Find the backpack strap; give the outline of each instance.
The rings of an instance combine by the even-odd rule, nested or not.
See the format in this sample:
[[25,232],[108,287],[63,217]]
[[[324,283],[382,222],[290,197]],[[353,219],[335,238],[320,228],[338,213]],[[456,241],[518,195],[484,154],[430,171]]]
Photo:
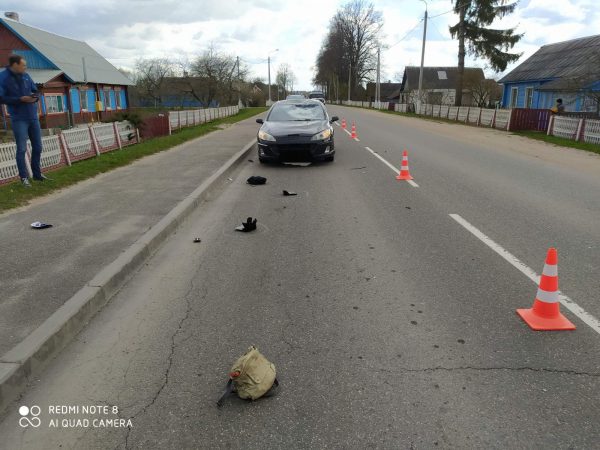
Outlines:
[[221,407],[225,399],[232,393],[234,388],[233,384],[233,380],[230,378],[227,383],[226,387],[222,395],[217,402],[217,407]]

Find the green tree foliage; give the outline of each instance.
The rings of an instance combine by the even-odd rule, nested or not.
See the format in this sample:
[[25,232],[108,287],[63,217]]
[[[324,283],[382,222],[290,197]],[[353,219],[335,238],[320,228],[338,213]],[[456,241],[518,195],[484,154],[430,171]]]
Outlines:
[[524,34],[515,34],[515,28],[503,29],[488,28],[495,21],[513,12],[517,6],[517,2],[510,3],[506,0],[453,0],[455,13],[459,15],[459,22],[449,28],[452,37],[459,40],[458,63],[458,76],[455,101],[457,106],[461,105],[462,97],[465,60],[466,50],[470,54],[487,60],[491,68],[496,71],[502,71],[506,69],[508,63],[514,62],[520,58],[521,53],[508,53],[521,38]]

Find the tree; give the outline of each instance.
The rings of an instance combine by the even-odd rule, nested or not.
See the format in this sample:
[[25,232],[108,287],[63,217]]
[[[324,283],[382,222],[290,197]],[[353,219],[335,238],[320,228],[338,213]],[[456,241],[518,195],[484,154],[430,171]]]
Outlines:
[[507,52],[522,38],[523,34],[515,34],[515,28],[510,28],[505,30],[488,28],[495,19],[499,19],[513,12],[518,2],[510,3],[506,0],[454,0],[454,12],[459,15],[459,22],[449,28],[451,35],[459,41],[458,62],[458,73],[455,100],[455,105],[460,106],[462,102],[463,81],[466,50],[471,54],[477,57],[486,59],[494,71],[502,71],[506,69],[508,63],[516,61],[520,58],[521,54]]
[[283,63],[279,65],[276,76],[276,82],[277,86],[283,90],[283,96],[286,97],[287,93],[293,90],[295,80],[295,76],[289,64]]
[[237,98],[241,91],[241,81],[247,77],[249,71],[246,65],[240,65],[238,68],[238,62],[235,57],[218,51],[214,45],[212,45],[193,61],[190,66],[191,76],[187,77],[189,81],[188,85],[191,95],[207,105],[217,98],[229,104],[237,103]]
[[135,66],[135,79],[136,87],[142,95],[148,96],[153,102],[155,107],[162,105],[162,97],[161,93],[166,78],[172,75],[173,71],[171,61],[166,58],[152,58],[150,59],[137,59]]
[[343,91],[348,89],[348,79],[350,78],[351,92],[357,93],[357,87],[368,81],[373,80],[377,62],[377,49],[380,45],[381,30],[383,25],[383,17],[381,12],[375,10],[373,3],[369,3],[365,0],[351,0],[340,8],[330,22],[328,32],[317,57],[313,81],[314,85],[325,86],[326,96],[332,88],[341,91],[339,96],[343,96]]

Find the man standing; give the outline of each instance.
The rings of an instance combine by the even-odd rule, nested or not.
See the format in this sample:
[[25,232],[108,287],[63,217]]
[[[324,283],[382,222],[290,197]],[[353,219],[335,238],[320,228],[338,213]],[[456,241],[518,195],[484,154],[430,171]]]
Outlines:
[[16,158],[19,176],[24,187],[31,187],[26,161],[27,138],[31,141],[32,152],[31,159],[31,167],[33,174],[33,179],[40,181],[49,180],[42,173],[40,164],[42,148],[41,132],[38,114],[38,106],[39,94],[34,82],[26,72],[27,67],[25,59],[19,55],[10,55],[8,67],[0,75],[0,104],[6,104],[11,118],[11,123],[17,146]]

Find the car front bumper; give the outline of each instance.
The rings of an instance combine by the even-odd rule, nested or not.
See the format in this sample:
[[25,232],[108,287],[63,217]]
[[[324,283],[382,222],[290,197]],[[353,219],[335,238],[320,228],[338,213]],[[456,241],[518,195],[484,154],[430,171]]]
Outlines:
[[333,139],[326,141],[317,141],[289,142],[283,143],[258,140],[258,146],[259,156],[263,159],[285,162],[323,160],[333,156],[335,152]]

